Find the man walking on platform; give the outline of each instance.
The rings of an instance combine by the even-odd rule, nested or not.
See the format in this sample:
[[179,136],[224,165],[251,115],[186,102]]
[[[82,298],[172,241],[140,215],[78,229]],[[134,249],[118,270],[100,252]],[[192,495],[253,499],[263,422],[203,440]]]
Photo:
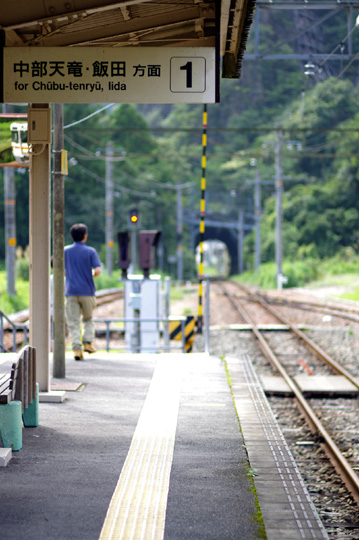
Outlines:
[[[93,344],[95,333],[92,319],[93,309],[96,305],[95,294],[95,286],[93,278],[99,276],[101,272],[101,262],[95,249],[86,245],[88,230],[87,226],[83,224],[74,224],[70,230],[71,236],[74,242],[72,245],[65,247],[65,268],[66,282],[65,286],[66,306],[66,319],[72,339],[72,346],[75,360],[83,360],[83,350],[89,353],[95,352],[96,350]],[[82,342],[80,329],[82,316],[84,328]]]

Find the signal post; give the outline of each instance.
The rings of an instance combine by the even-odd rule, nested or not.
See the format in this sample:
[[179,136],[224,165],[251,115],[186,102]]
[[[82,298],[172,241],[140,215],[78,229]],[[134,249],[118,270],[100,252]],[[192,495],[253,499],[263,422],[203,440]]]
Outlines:
[[[136,225],[132,225],[132,230],[128,232],[119,232],[117,235],[119,247],[119,259],[118,264],[122,271],[122,277],[124,281],[125,340],[131,352],[135,353],[144,352],[154,353],[158,351],[160,336],[160,326],[158,321],[160,314],[160,276],[156,275],[150,276],[150,269],[155,267],[156,249],[161,235],[161,231],[139,231],[139,265],[143,272],[143,276],[134,274],[126,275],[131,263],[129,244],[135,230]],[[136,208],[131,208],[129,215],[129,224],[138,222],[138,213]],[[135,252],[132,245],[131,254]]]
[[129,212],[128,221],[129,228],[131,232],[131,249],[132,273],[136,273],[137,263],[137,258],[136,256],[137,252],[136,248],[137,240],[137,231],[140,224],[139,219],[139,213],[137,207],[132,207]]

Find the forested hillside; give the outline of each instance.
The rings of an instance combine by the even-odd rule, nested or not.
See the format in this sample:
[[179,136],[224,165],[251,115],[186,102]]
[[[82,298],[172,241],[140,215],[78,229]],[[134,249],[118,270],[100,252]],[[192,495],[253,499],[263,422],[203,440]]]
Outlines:
[[[244,60],[241,80],[221,80],[221,104],[208,105],[207,191],[230,196],[234,211],[242,207],[249,213],[248,203],[253,197],[254,164],[259,168],[261,180],[266,182],[262,187],[262,261],[273,261],[275,248],[274,146],[279,128],[282,134],[282,162],[284,179],[283,252],[285,258],[302,257],[326,258],[340,251],[359,250],[358,206],[359,177],[358,172],[359,146],[358,77],[358,61],[330,61],[330,52],[335,49],[346,51],[348,31],[345,18],[338,14],[307,33],[290,40],[307,25],[311,25],[323,17],[323,12],[268,12],[261,19],[260,51],[293,52],[309,53],[315,50],[327,54],[309,75],[305,75],[305,62],[294,60]],[[70,242],[68,230],[73,221],[85,221],[90,228],[89,243],[101,249],[104,262],[106,144],[110,139],[114,142],[115,200],[115,231],[127,230],[127,210],[135,203],[141,211],[141,229],[159,229],[163,231],[164,251],[164,269],[168,271],[167,258],[176,252],[176,184],[183,184],[183,205],[198,205],[201,176],[202,105],[135,106],[123,104],[110,107],[83,105],[68,105],[64,106],[65,144],[70,156],[69,175],[65,180],[66,238]],[[28,244],[28,171],[16,172],[17,200],[17,242],[24,247]],[[190,248],[188,230],[184,229],[185,278],[194,277],[194,261]],[[246,237],[246,267],[253,268],[253,234]],[[3,205],[0,205],[0,257],[4,259]],[[359,30],[353,30],[353,53],[359,52]],[[247,53],[254,52],[254,36],[250,37]],[[98,109],[104,109],[100,113],[83,120]],[[2,183],[0,196],[3,201],[3,187]]]

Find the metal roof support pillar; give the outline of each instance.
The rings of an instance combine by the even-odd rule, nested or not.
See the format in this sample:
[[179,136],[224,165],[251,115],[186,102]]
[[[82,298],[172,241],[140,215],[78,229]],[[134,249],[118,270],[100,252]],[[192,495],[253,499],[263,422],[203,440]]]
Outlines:
[[[50,335],[49,296],[50,254],[50,239],[51,235],[50,214],[50,145],[34,144],[30,158],[30,278],[30,344],[37,349],[37,378],[41,392],[48,392],[50,388],[49,353]],[[32,108],[48,108],[50,104],[33,104]]]

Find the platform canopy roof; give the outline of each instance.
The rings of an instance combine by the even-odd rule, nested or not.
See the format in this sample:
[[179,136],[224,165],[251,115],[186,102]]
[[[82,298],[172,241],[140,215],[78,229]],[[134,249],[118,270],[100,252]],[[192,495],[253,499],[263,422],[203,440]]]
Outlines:
[[236,78],[240,76],[242,61],[256,0],[91,0],[10,0],[0,2],[0,20],[1,28],[5,33],[5,47],[27,46],[48,47],[68,47],[95,46],[99,47],[158,46],[182,46],[202,47],[218,45],[223,60],[222,67],[222,78]]

